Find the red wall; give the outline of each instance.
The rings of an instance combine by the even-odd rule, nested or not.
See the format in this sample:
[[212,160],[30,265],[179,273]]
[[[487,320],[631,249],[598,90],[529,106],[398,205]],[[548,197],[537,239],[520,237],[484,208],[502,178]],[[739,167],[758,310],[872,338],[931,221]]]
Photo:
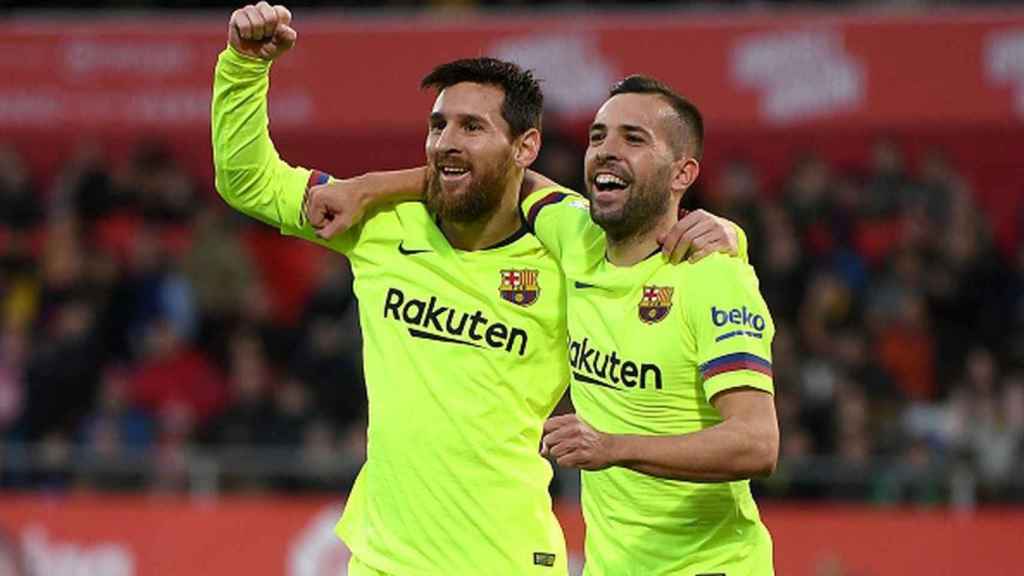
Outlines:
[[[339,573],[348,555],[330,531],[343,506],[339,500],[268,497],[236,497],[207,500],[155,495],[103,497],[81,495],[65,497],[0,496],[0,528],[24,546],[30,559],[48,576],[116,574],[148,576],[238,574],[250,576],[319,576]],[[841,565],[849,576],[916,575],[936,576],[970,574],[999,576],[1017,574],[1024,544],[1024,508],[991,509],[961,514],[947,510],[879,509],[848,506],[772,506],[763,506],[762,515],[775,540],[776,573],[785,576],[811,576],[841,573],[821,571],[823,567]],[[577,506],[562,506],[558,509],[577,567],[582,556],[583,523]],[[85,565],[93,566],[93,572],[75,572]]]
[[[994,217],[1005,244],[1016,240],[1016,216],[1024,185],[1024,9],[943,10],[929,14],[855,14],[840,16],[805,11],[776,15],[695,15],[691,12],[527,17],[437,17],[355,18],[298,11],[294,19],[301,38],[296,49],[274,65],[271,95],[272,132],[284,156],[294,163],[318,167],[339,176],[420,163],[430,94],[417,90],[419,80],[434,64],[458,57],[486,54],[517,60],[544,79],[550,128],[562,128],[583,145],[586,125],[612,82],[635,71],[656,75],[692,98],[705,112],[709,131],[703,183],[712,186],[722,160],[741,155],[757,163],[770,185],[784,175],[798,152],[813,149],[842,166],[863,167],[873,140],[891,135],[915,157],[932,146],[944,149],[974,185],[984,207]],[[20,20],[8,24],[0,42],[0,122],[0,141],[11,141],[26,155],[42,188],[83,140],[99,140],[117,164],[140,139],[168,139],[188,168],[212,188],[208,107],[214,62],[225,43],[223,19],[205,17],[168,22],[160,18],[93,21]]]

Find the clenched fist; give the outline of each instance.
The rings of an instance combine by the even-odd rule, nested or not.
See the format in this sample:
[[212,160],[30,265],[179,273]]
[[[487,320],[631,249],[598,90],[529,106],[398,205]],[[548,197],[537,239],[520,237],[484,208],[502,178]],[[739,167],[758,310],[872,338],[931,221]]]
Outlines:
[[574,414],[566,414],[548,419],[544,425],[541,451],[541,455],[553,457],[560,466],[578,468],[586,470],[602,470],[614,464],[612,455],[615,436],[598,431]]
[[293,47],[297,39],[297,33],[291,26],[291,12],[281,4],[272,6],[267,2],[261,1],[254,5],[249,5],[235,11],[229,20],[229,43],[237,51],[252,58],[271,61],[280,56]]

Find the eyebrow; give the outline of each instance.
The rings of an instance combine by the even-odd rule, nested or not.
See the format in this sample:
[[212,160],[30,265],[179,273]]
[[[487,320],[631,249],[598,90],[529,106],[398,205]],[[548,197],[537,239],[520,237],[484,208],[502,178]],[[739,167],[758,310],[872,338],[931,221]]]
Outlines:
[[630,125],[622,125],[621,129],[625,132],[640,133],[648,137],[653,137],[653,133],[649,130],[643,127],[635,125]]
[[[639,133],[653,139],[653,133],[649,130],[641,126],[628,124],[624,124],[619,127],[620,130],[629,133]],[[589,131],[592,132],[596,130],[608,131],[608,127],[602,123],[595,123],[590,126]]]
[[[477,114],[469,113],[461,113],[455,115],[455,119],[461,122],[474,121],[484,124],[488,123],[485,117]],[[433,122],[446,120],[445,115],[439,112],[432,112],[429,119]]]

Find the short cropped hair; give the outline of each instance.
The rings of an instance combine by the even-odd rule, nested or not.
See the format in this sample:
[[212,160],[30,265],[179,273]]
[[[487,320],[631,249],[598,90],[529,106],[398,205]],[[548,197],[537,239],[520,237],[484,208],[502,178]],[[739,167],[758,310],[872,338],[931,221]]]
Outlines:
[[523,69],[514,63],[486,57],[461,59],[437,66],[421,81],[421,89],[433,88],[439,91],[463,82],[470,82],[495,86],[503,90],[504,96],[501,113],[510,128],[512,139],[517,138],[531,128],[540,129],[543,106],[543,94],[538,81],[534,77],[531,71]]
[[702,158],[704,137],[704,125],[702,115],[695,105],[665,84],[651,77],[640,75],[631,75],[617,83],[611,88],[609,98],[621,94],[653,94],[662,97],[673,109],[686,129],[688,133],[680,138],[680,142],[685,142],[688,135],[693,147],[693,156],[698,160]]

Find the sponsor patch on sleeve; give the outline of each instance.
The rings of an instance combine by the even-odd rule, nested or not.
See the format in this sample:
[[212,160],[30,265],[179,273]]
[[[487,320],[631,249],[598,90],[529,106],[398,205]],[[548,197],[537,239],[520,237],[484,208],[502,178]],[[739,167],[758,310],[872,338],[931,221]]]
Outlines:
[[761,339],[766,328],[767,324],[764,316],[755,312],[744,305],[737,308],[720,308],[716,306],[711,306],[710,317],[713,326],[723,331],[715,337],[715,341],[718,342],[739,336],[746,336]]

